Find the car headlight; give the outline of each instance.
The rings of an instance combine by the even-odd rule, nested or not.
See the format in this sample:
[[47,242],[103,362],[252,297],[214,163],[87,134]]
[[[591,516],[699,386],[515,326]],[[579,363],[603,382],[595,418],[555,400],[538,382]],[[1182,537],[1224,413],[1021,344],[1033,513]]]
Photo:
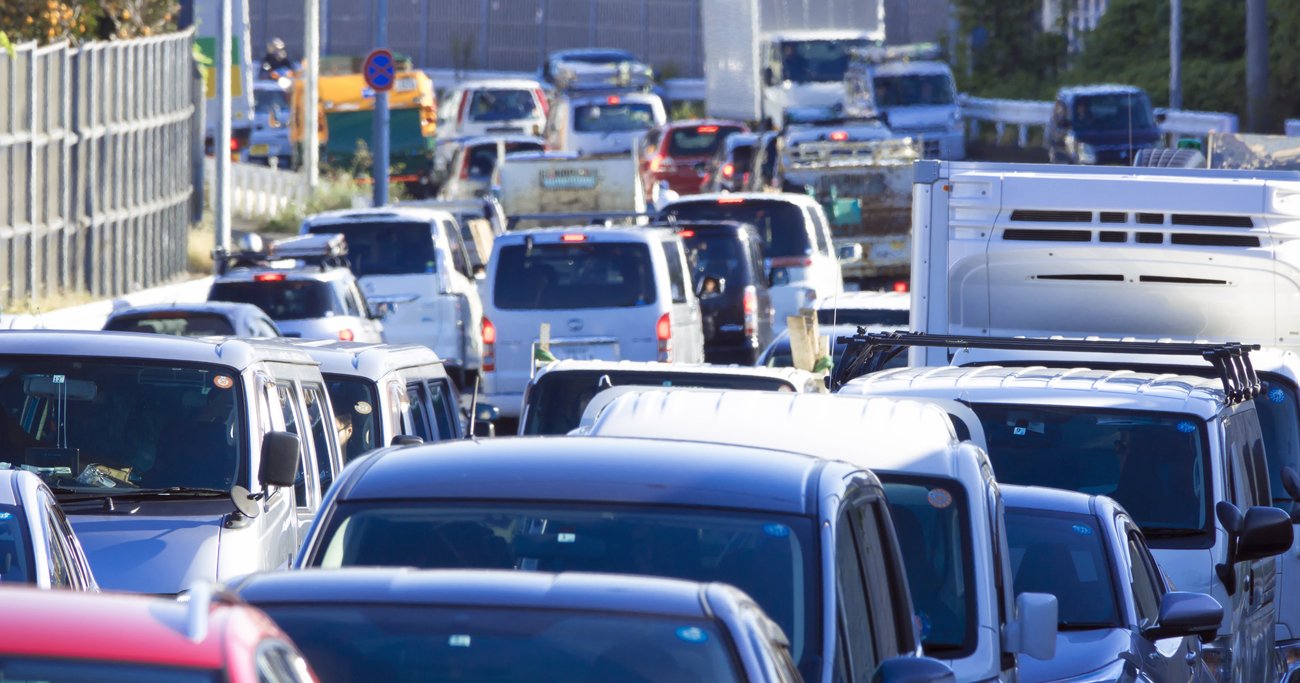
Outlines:
[[1232,659],[1230,636],[1220,636],[1210,643],[1202,646],[1201,651],[1201,658],[1213,676],[1215,680],[1222,681],[1228,680]]
[[1097,160],[1095,147],[1089,144],[1080,142],[1076,144],[1076,156],[1080,164],[1094,164]]

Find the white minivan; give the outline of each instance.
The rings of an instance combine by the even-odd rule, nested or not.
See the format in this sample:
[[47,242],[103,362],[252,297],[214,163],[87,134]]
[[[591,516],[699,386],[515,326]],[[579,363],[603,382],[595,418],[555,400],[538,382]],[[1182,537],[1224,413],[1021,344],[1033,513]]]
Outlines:
[[635,92],[621,92],[606,94],[575,93],[559,96],[550,110],[545,135],[549,150],[575,152],[580,156],[588,156],[630,153],[645,132],[667,122],[667,114],[661,98],[656,94]]
[[480,368],[482,350],[478,333],[483,312],[471,261],[463,241],[460,224],[449,211],[415,207],[390,207],[373,209],[335,211],[309,216],[302,225],[302,233],[340,233],[346,237],[350,266],[369,302],[390,308],[384,320],[385,340],[390,343],[416,343],[430,347],[446,364],[448,371],[460,386],[471,386]]
[[485,281],[482,332],[485,399],[500,408],[502,417],[517,418],[522,410],[523,394],[535,368],[534,351],[543,324],[550,324],[549,353],[559,359],[703,362],[702,317],[681,240],[672,230],[611,227],[519,229],[496,238]]
[[785,328],[787,316],[799,315],[802,309],[811,307],[818,298],[843,292],[842,274],[825,214],[819,203],[808,195],[789,193],[723,193],[695,195],[669,203],[662,212],[665,216],[682,222],[726,220],[753,224],[761,236],[774,309],[774,329],[778,333]]

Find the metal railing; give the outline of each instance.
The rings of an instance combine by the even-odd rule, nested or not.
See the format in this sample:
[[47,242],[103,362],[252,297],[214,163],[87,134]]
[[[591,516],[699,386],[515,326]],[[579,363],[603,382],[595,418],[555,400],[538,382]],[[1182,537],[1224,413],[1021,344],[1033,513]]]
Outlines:
[[[232,163],[230,179],[231,213],[236,217],[251,220],[269,219],[275,217],[292,204],[303,204],[308,198],[303,174],[255,164],[241,163]],[[214,158],[206,158],[205,163],[205,196],[211,206],[215,165]]]
[[[1028,146],[1031,132],[1036,128],[1046,128],[1051,118],[1053,103],[1048,101],[1010,100],[979,98],[963,96],[960,102],[969,137],[979,137],[983,125],[992,125],[999,142],[1004,139],[1004,134],[1009,127],[1016,128],[1016,144],[1020,147]],[[1158,118],[1164,118],[1159,127],[1169,143],[1181,136],[1205,137],[1211,132],[1238,132],[1238,116],[1229,113],[1203,112],[1157,108],[1153,111]]]
[[191,31],[155,37],[88,44],[74,48],[65,43],[39,47],[34,44],[18,45],[12,55],[0,50],[0,91],[7,101],[0,104],[0,306],[38,299],[55,292],[85,292],[97,297],[114,296],[162,282],[187,270],[186,247],[193,179],[191,164],[197,100],[202,94],[193,64]]

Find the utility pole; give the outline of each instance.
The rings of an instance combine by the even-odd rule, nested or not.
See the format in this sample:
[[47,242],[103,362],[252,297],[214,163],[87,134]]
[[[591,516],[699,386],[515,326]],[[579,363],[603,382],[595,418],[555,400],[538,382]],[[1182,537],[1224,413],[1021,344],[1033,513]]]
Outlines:
[[[374,137],[375,147],[372,166],[373,192],[373,206],[382,207],[388,203],[388,173],[390,156],[389,145],[389,100],[387,91],[375,88],[375,97]],[[386,48],[388,40],[388,0],[378,0],[375,43],[376,49]]]
[[309,193],[316,188],[319,182],[319,92],[320,28],[320,0],[305,0],[304,16],[306,21],[304,41],[304,85],[302,115],[303,147],[302,159],[305,182]]
[[1170,33],[1170,72],[1169,95],[1169,109],[1178,110],[1182,108],[1181,84],[1181,43],[1182,25],[1181,21],[1182,9],[1182,0],[1171,0]]
[[1256,133],[1263,132],[1267,124],[1268,107],[1268,53],[1267,4],[1266,0],[1246,0],[1246,95],[1247,131]]
[[216,137],[214,144],[215,175],[214,184],[214,215],[216,248],[229,250],[231,241],[231,217],[230,194],[232,123],[232,0],[219,0],[218,28],[214,53],[217,88],[216,92],[219,103]]

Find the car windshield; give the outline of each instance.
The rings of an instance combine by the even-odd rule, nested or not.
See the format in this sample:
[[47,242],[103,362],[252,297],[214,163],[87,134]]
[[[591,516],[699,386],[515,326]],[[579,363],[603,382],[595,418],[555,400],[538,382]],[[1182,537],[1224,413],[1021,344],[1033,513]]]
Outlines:
[[722,277],[731,286],[745,286],[751,284],[750,268],[754,267],[746,257],[748,250],[747,245],[739,240],[734,232],[702,229],[682,231],[683,240],[692,270],[692,281],[697,282],[708,276]]
[[253,304],[265,311],[274,321],[280,321],[321,318],[336,313],[335,301],[329,283],[313,280],[281,280],[216,282],[209,293],[209,301],[224,301]]
[[274,113],[278,114],[289,110],[289,103],[287,94],[283,90],[275,89],[258,89],[254,91],[254,101],[255,111],[260,114],[270,113]]
[[741,130],[739,126],[717,125],[701,125],[675,128],[669,135],[668,156],[675,158],[704,157],[712,156],[726,137]]
[[564,435],[578,426],[584,411],[593,396],[600,391],[612,386],[684,387],[773,391],[794,391],[789,382],[778,378],[739,374],[693,372],[605,370],[549,372],[539,377],[527,393],[526,417],[523,434]]
[[353,273],[358,277],[378,275],[424,274],[436,272],[436,262],[431,225],[427,222],[383,221],[367,221],[337,224],[312,225],[307,229],[314,234],[344,234],[348,249],[348,259]]
[[758,511],[743,513],[693,509],[635,509],[627,506],[485,503],[429,504],[356,502],[338,504],[309,564],[328,568],[360,565],[429,568],[484,568],[636,574],[732,584],[749,594],[791,639],[793,655],[802,662],[818,659],[819,617],[818,548],[811,519]]
[[0,682],[82,683],[92,681],[99,683],[216,683],[227,679],[216,671],[160,665],[125,663],[106,661],[94,661],[2,656],[0,660]]
[[345,463],[386,443],[380,430],[382,419],[375,384],[370,380],[353,376],[325,374],[327,389],[336,419],[336,424],[351,425],[351,432],[345,443],[340,443]]
[[977,632],[969,507],[964,489],[953,480],[880,474],[903,557],[923,647],[927,655],[939,658],[956,658],[975,651]]
[[867,48],[871,43],[866,40],[809,40],[805,41],[786,41],[781,44],[781,66],[784,80],[796,83],[829,82],[843,82],[850,59],[851,51],[856,48]]
[[876,76],[873,81],[877,106],[884,107],[951,105],[955,100],[954,88],[951,78],[944,74],[908,74],[906,75]]
[[1284,466],[1297,467],[1300,463],[1300,417],[1296,386],[1278,376],[1268,376],[1264,373],[1259,373],[1267,377],[1267,390],[1253,401],[1261,426],[1270,479],[1270,489],[1274,504],[1290,513],[1292,500],[1282,484],[1281,473]]
[[1079,408],[994,404],[974,404],[985,431],[989,454],[1000,483],[1043,486],[1108,496],[1117,500],[1143,529],[1153,547],[1186,547],[1203,543],[1212,531],[1212,480],[1204,424],[1195,416],[1097,408]]
[[59,491],[115,493],[175,487],[227,490],[234,484],[248,485],[247,477],[237,475],[244,452],[244,418],[240,375],[224,368],[182,363],[139,363],[124,359],[40,357],[0,359],[0,462],[0,468],[17,467],[35,472]]
[[647,130],[656,124],[652,106],[647,103],[619,102],[580,106],[575,108],[573,125],[576,131],[586,133],[625,132]]
[[798,206],[790,202],[759,199],[736,199],[728,201],[690,201],[674,204],[668,208],[667,213],[675,216],[679,222],[726,220],[749,223],[757,228],[764,247],[764,252],[767,258],[811,255],[813,250],[809,237],[806,213]]
[[468,114],[471,121],[482,122],[498,122],[529,118],[537,114],[537,103],[533,91],[525,89],[488,89],[475,91],[468,107]]
[[557,244],[513,245],[500,248],[494,286],[496,308],[512,310],[558,310],[631,307],[653,304],[656,300],[653,268],[648,247],[642,243],[591,242]]
[[575,53],[565,54],[560,57],[560,62],[575,62],[596,65],[615,65],[624,62],[636,62],[635,58],[630,53],[620,52],[589,52],[587,53]]
[[855,307],[837,308],[822,308],[817,311],[817,320],[820,325],[854,325],[899,326],[906,327],[909,323],[910,310],[888,309],[876,309]]
[[0,586],[35,582],[35,576],[31,571],[33,561],[22,509],[12,505],[0,505]]
[[213,313],[162,312],[157,313],[115,316],[106,323],[104,330],[125,332],[152,333],[191,337],[197,337],[219,335],[236,335],[236,330],[224,315]]
[[490,683],[501,681],[627,681],[675,683],[683,681],[739,681],[727,639],[708,620],[572,610],[347,604],[291,605],[271,603],[263,608],[300,648],[324,683],[361,681],[420,682],[435,680]]
[[1059,628],[1064,631],[1115,628],[1119,626],[1117,599],[1102,535],[1094,518],[1090,516],[1050,512],[1036,509],[1007,508],[1005,516],[1006,533],[1012,567],[1015,593],[1047,593],[1057,596]]
[[1146,129],[1155,127],[1150,104],[1145,95],[1138,93],[1117,93],[1101,95],[1077,96],[1073,102],[1072,122],[1075,129],[1083,131],[1119,131],[1133,129]]

